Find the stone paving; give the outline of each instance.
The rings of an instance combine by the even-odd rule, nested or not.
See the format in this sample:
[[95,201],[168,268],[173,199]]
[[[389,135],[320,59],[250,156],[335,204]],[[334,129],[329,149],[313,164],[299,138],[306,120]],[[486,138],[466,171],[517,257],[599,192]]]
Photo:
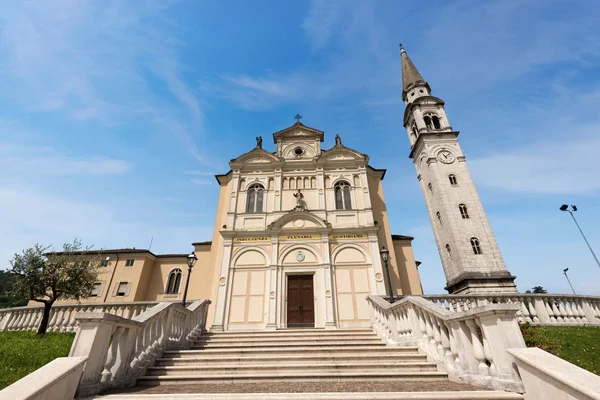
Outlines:
[[419,381],[401,381],[349,382],[287,382],[215,384],[172,385],[150,386],[137,386],[115,392],[122,394],[130,393],[143,394],[189,394],[212,393],[312,393],[335,392],[414,392],[437,391],[479,391],[487,389],[448,381],[433,381],[429,382]]

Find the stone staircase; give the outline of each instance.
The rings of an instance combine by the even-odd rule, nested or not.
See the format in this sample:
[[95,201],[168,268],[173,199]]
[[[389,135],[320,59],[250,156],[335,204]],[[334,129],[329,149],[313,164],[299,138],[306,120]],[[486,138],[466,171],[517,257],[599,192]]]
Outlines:
[[290,398],[355,399],[363,398],[376,399],[486,399],[523,399],[522,396],[504,392],[484,391],[449,381],[446,372],[441,371],[414,347],[390,347],[381,341],[372,330],[298,330],[207,333],[188,350],[165,351],[152,367],[148,368],[145,375],[138,379],[138,386],[132,392],[98,397],[104,399],[125,399],[138,398],[142,395],[155,393],[153,399],[160,399],[159,394],[165,395],[164,400],[178,394],[188,393],[185,398],[212,399],[239,398],[284,399]]

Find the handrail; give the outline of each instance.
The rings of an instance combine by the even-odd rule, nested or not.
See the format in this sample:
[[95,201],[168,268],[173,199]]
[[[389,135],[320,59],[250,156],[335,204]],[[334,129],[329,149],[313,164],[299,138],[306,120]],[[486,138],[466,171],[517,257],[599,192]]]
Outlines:
[[431,359],[446,370],[451,380],[497,389],[522,392],[523,387],[507,349],[526,347],[515,316],[520,306],[516,304],[489,304],[462,311],[453,312],[419,296],[407,296],[392,304],[379,296],[368,296],[367,300],[371,307],[371,324],[375,332],[390,345],[405,346],[415,345]]

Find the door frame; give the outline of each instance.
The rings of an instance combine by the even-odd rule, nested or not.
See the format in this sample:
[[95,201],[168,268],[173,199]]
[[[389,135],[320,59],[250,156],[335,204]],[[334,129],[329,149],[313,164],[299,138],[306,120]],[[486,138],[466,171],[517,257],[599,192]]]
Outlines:
[[281,303],[280,313],[281,319],[278,325],[279,328],[288,329],[287,320],[288,302],[288,276],[305,275],[309,275],[313,277],[313,295],[314,321],[313,328],[318,327],[318,323],[321,311],[317,308],[319,303],[317,294],[318,282],[317,266],[315,266],[311,269],[304,269],[300,270],[293,268],[286,268],[281,275],[282,281],[282,287],[280,299]]

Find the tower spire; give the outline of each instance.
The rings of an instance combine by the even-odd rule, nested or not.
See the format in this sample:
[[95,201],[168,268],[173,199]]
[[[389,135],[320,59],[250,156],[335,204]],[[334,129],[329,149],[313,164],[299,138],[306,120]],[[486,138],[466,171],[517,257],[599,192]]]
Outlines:
[[427,87],[428,91],[430,90],[429,86],[417,69],[409,57],[402,44],[400,44],[401,61],[402,71],[402,79],[403,97],[405,97],[405,94],[412,88],[418,85],[422,85]]

